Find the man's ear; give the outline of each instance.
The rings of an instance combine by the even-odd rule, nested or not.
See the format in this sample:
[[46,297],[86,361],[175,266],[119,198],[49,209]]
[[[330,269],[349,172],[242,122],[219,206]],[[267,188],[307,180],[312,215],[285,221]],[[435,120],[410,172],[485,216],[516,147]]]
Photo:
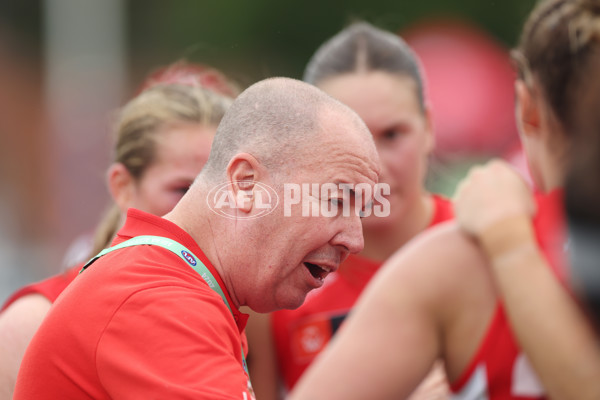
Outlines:
[[122,212],[126,212],[127,208],[130,206],[133,196],[135,181],[128,169],[121,163],[115,162],[109,168],[107,174],[107,183],[111,196]]
[[253,156],[247,153],[238,153],[229,162],[226,172],[235,201],[237,209],[245,213],[249,213],[253,210],[256,185],[256,183],[262,180],[266,177],[267,172],[263,165]]
[[541,128],[541,112],[540,107],[532,90],[524,81],[518,79],[515,83],[516,105],[516,117],[521,133],[526,136],[539,135]]

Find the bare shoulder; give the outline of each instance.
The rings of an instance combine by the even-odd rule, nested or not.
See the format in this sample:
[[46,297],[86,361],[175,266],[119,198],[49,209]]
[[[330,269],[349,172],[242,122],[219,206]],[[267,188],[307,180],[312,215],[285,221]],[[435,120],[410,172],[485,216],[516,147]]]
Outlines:
[[31,294],[18,299],[0,314],[0,398],[11,398],[20,364],[26,349],[28,345],[50,308],[51,304],[49,300],[38,294]]
[[6,340],[15,337],[23,337],[23,334],[30,332],[29,339],[31,338],[41,323],[51,306],[51,302],[43,296],[38,294],[29,294],[17,300],[0,314],[0,340]]
[[[443,358],[452,380],[463,370],[479,342],[472,335],[458,333],[480,332],[474,328],[485,327],[486,322],[464,319],[474,308],[469,303],[479,306],[476,291],[487,278],[481,264],[484,260],[475,243],[465,236],[452,224],[444,224],[420,235],[404,246],[386,262],[364,291],[342,329],[336,336],[325,353],[301,380],[293,398],[345,398],[406,398],[428,374],[437,359]],[[361,377],[343,385],[331,385],[331,381],[347,379],[348,376]],[[472,271],[483,271],[478,275]],[[472,293],[469,288],[477,288]]]
[[441,356],[445,361],[448,376],[451,382],[461,375],[476,351],[487,330],[497,304],[497,294],[486,258],[475,241],[463,233],[454,222],[448,222],[421,234],[397,252],[385,265],[378,279],[380,288],[385,284],[387,295],[394,304],[402,303],[416,310],[420,309],[432,319],[431,323],[435,325],[441,341]]
[[486,267],[487,262],[477,243],[471,238],[464,234],[453,221],[449,221],[426,231],[416,237],[399,250],[385,263],[381,275],[386,279],[393,278],[397,282],[405,282],[404,286],[413,286],[418,284],[419,291],[424,295],[428,295],[433,299],[448,300],[447,296],[463,290],[466,285],[471,286],[482,281],[488,281],[490,277]]

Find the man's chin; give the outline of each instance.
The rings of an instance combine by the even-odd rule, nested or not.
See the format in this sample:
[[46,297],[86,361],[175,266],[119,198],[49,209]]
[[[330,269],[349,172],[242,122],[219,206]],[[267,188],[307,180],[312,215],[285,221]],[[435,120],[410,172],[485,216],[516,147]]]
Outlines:
[[402,219],[404,214],[404,209],[398,206],[394,207],[392,204],[391,210],[389,215],[385,217],[372,214],[370,216],[366,217],[361,220],[364,234],[375,231],[385,231],[389,229],[394,229],[397,225],[400,219]]
[[293,297],[289,297],[285,299],[285,300],[278,304],[278,308],[281,309],[286,309],[293,310],[299,308],[304,302],[306,298],[307,293],[304,293],[304,294]]
[[262,303],[252,307],[250,307],[254,312],[261,313],[269,313],[278,310],[285,309],[293,310],[298,308],[305,302],[306,294],[291,298],[293,297],[288,297],[280,300],[275,304],[268,304]]

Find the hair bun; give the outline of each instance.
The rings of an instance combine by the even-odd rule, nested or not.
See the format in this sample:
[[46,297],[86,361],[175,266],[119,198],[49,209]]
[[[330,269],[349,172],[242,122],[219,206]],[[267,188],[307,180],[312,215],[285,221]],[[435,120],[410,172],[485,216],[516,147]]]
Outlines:
[[199,86],[213,91],[219,94],[235,98],[239,93],[239,89],[231,82],[227,79],[223,73],[212,67],[197,63],[189,63],[184,61],[180,61],[164,67],[160,68],[148,76],[142,84],[137,93],[138,94],[147,89],[160,84],[180,84],[190,86]]

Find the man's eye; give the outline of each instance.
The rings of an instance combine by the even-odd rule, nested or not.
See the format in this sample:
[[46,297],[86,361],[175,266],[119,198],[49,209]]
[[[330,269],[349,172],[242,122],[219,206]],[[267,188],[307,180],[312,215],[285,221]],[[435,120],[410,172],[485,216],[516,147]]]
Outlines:
[[339,198],[330,198],[329,200],[331,204],[337,207],[342,206],[343,204],[343,199]]
[[187,193],[187,190],[188,192],[190,186],[188,185],[184,186],[183,186],[175,188],[175,191],[180,193],[183,194]]
[[364,208],[359,211],[359,216],[361,219],[366,217],[366,216],[370,215],[371,212],[373,207],[373,202],[371,199],[364,207]]

